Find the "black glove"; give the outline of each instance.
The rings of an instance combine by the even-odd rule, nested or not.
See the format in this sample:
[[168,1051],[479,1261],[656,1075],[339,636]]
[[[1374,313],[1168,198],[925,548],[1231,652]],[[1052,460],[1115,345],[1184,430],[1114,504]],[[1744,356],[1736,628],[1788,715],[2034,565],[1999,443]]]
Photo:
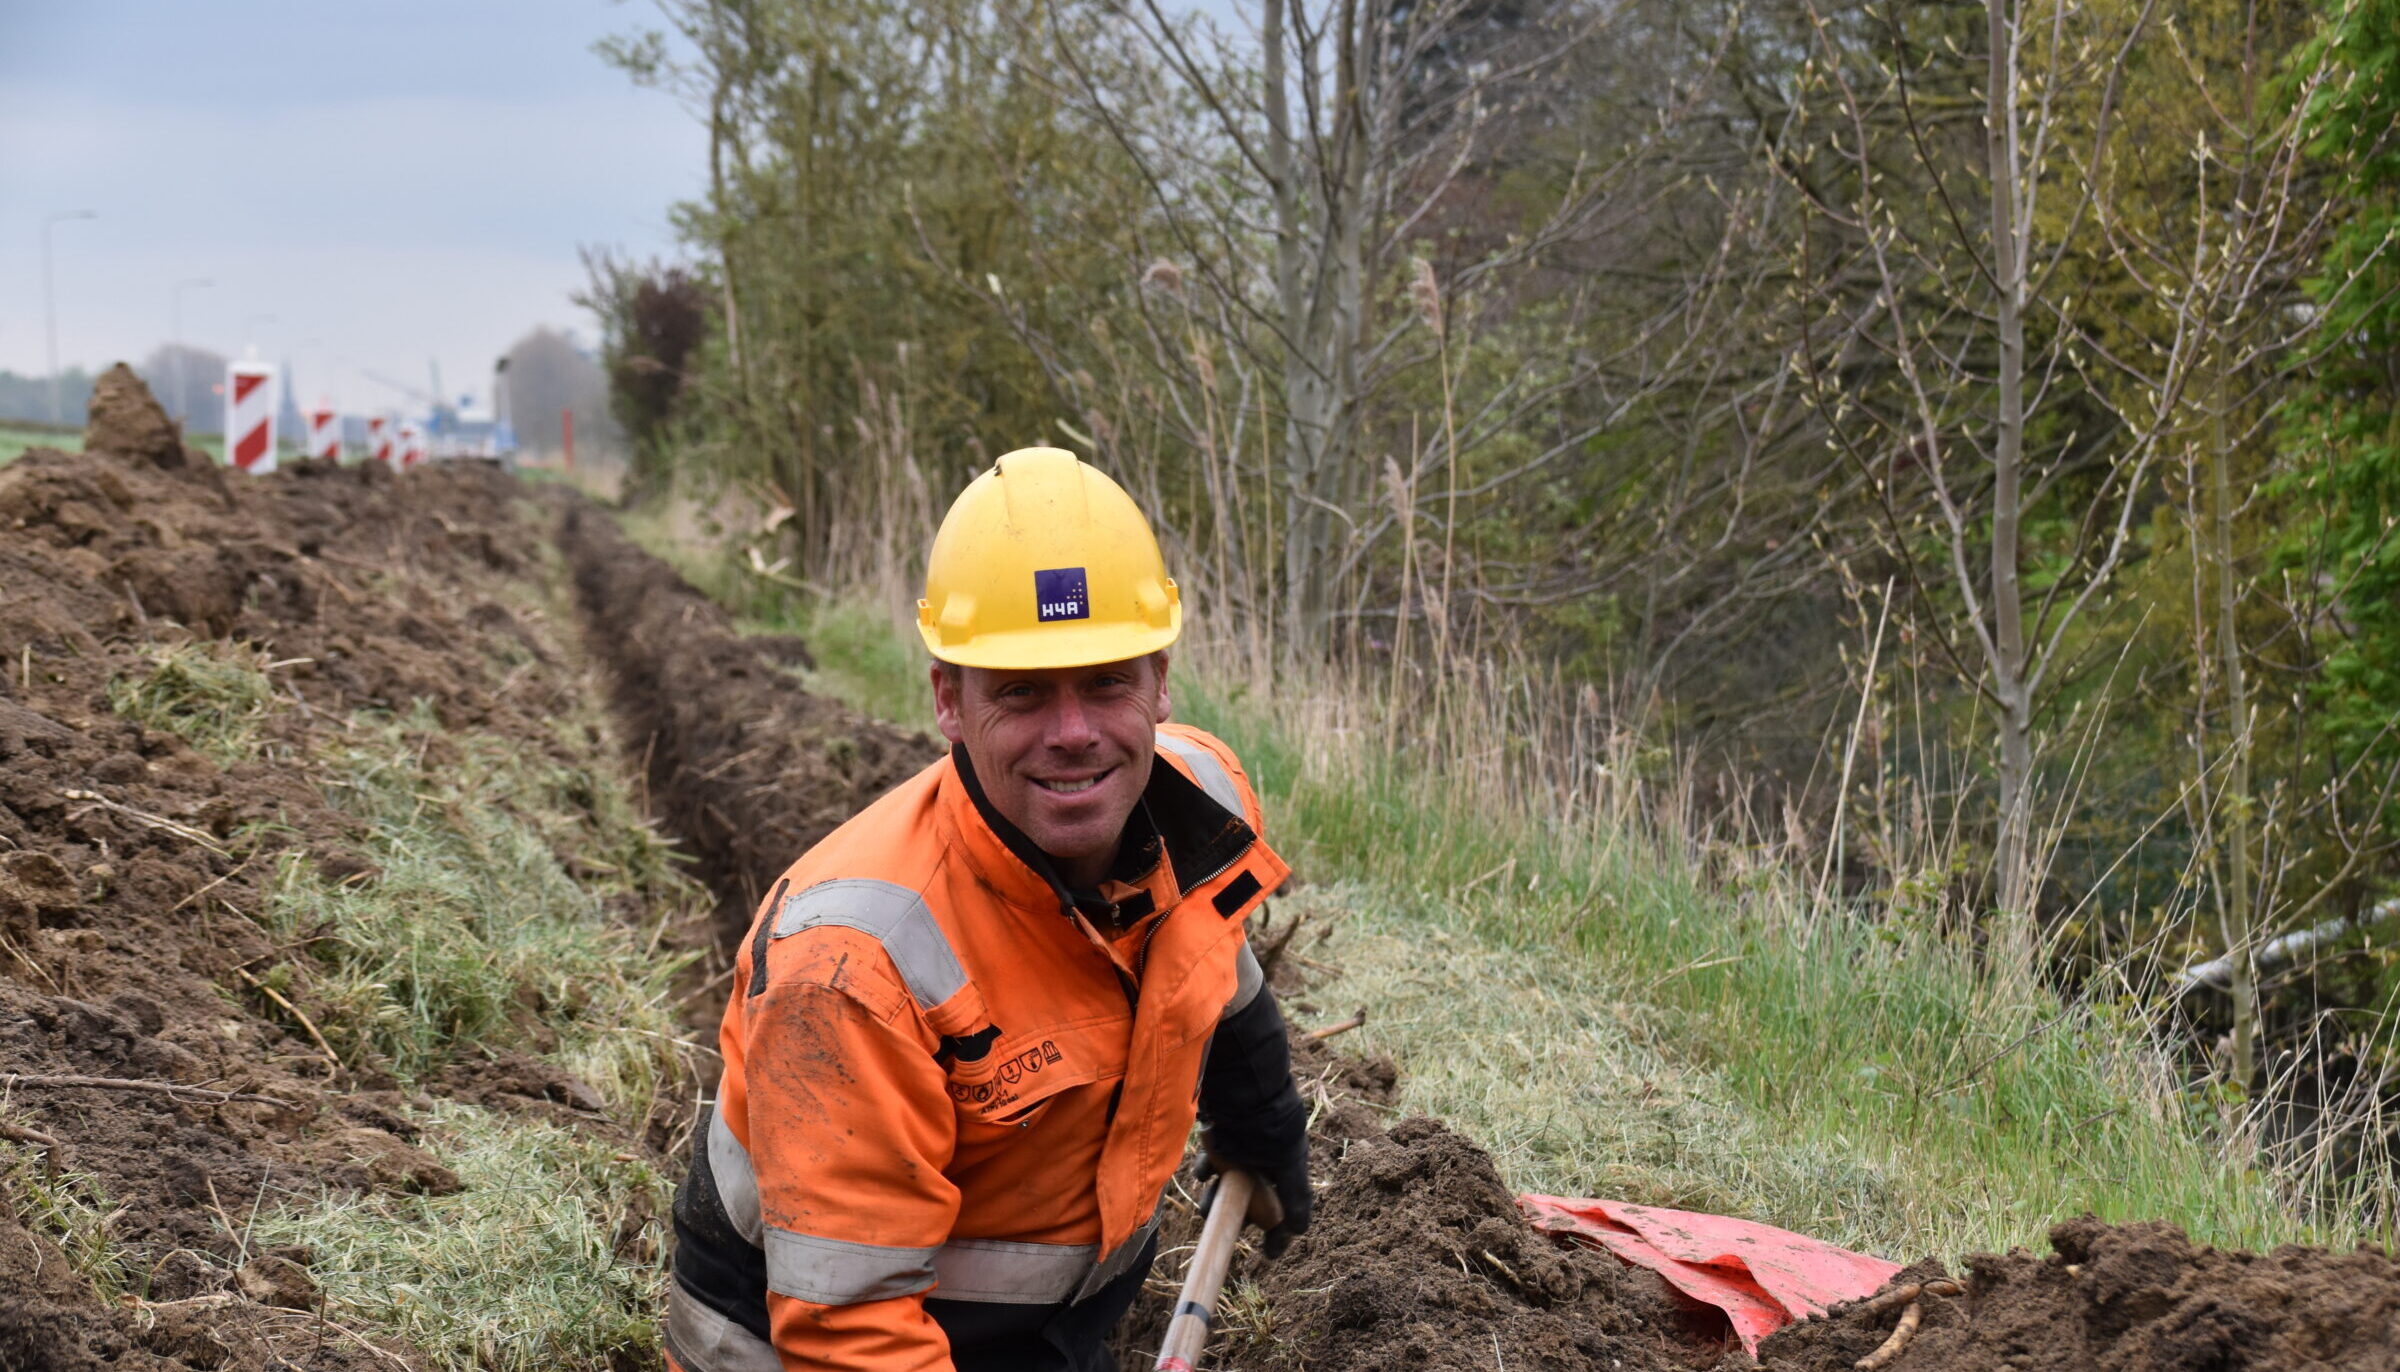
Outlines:
[[1261,1248],[1270,1259],[1281,1255],[1294,1237],[1308,1230],[1314,1210],[1308,1171],[1307,1113],[1292,1078],[1284,1021],[1272,994],[1262,988],[1248,1005],[1221,1023],[1212,1039],[1201,1082],[1201,1108],[1206,1124],[1201,1175],[1204,1180],[1231,1166],[1253,1173],[1270,1190],[1281,1214],[1254,1205],[1249,1216],[1267,1230]]
[[[1295,1158],[1276,1168],[1219,1157],[1213,1146],[1204,1141],[1205,1152],[1197,1170],[1199,1179],[1209,1183],[1200,1204],[1204,1215],[1213,1203],[1225,1169],[1234,1168],[1251,1174],[1261,1183],[1253,1193],[1244,1219],[1264,1231],[1260,1247],[1268,1259],[1279,1258],[1294,1239],[1309,1228],[1313,1214],[1313,1198],[1308,1175],[1308,1157],[1304,1147]],[[1287,1204],[1286,1196],[1297,1198]]]

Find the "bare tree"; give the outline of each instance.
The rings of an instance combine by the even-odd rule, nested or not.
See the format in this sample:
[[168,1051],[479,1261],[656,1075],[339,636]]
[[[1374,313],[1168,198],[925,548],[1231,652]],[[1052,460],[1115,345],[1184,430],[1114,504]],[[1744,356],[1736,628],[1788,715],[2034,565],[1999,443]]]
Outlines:
[[510,391],[511,411],[520,442],[530,451],[557,451],[564,445],[565,414],[572,413],[577,444],[587,455],[594,452],[622,455],[624,439],[610,411],[607,374],[599,361],[558,330],[542,326],[517,339],[507,350],[506,382]]
[[[2162,435],[2158,427],[2080,426],[2064,392],[2076,374],[2057,290],[2060,268],[2091,223],[2127,54],[2147,24],[2149,7],[2118,23],[2072,1],[1986,0],[1977,54],[1970,35],[1913,33],[1904,24],[1941,25],[1939,12],[1883,16],[1880,42],[1860,42],[1862,14],[1830,14],[1810,0],[1816,46],[1804,75],[1820,105],[1794,135],[1824,141],[1846,173],[1836,182],[1801,184],[1818,216],[1839,233],[1838,249],[1808,238],[1806,274],[1825,287],[1825,313],[1797,353],[1812,399],[1845,452],[1875,482],[1892,548],[1935,629],[1938,649],[1988,705],[1997,740],[1996,906],[1990,937],[1993,966],[2029,982],[2038,961],[2033,903],[2040,868],[2033,795],[2040,709],[2070,650],[2069,632],[2122,562]],[[2077,501],[2064,546],[2047,548],[2046,585],[2027,593],[2027,515],[2057,497]],[[1983,111],[1972,156],[1957,88],[1940,89],[1942,52],[1973,52]],[[1853,384],[1863,359],[1885,380],[1864,391]],[[2034,427],[2047,404],[2060,422]],[[1887,163],[1902,149],[1902,176]]]
[[[2259,1000],[2254,952],[2286,907],[2316,901],[2287,887],[2296,853],[2265,841],[2269,831],[2327,803],[2257,786],[2255,759],[2259,723],[2242,620],[2254,576],[2242,567],[2246,542],[2238,530],[2270,466],[2278,369],[2313,333],[2318,313],[2298,307],[2336,205],[2308,192],[2307,108],[2327,75],[2323,56],[2280,73],[2290,88],[2274,93],[2267,86],[2293,37],[2274,34],[2271,7],[2247,0],[2229,12],[2163,27],[2154,44],[2165,78],[2151,109],[2129,112],[2143,137],[2114,161],[2115,194],[2094,199],[2095,273],[2129,303],[2075,329],[2085,377],[2130,434],[2158,433],[2170,459],[2192,558],[2192,768],[2183,796],[2220,938],[2233,1008],[2228,1078],[2246,1091],[2257,1083]],[[2340,832],[2338,811],[2318,816]]]
[[[1370,552],[1407,504],[1440,532],[1440,584],[1467,593],[1453,566],[1461,467],[1487,442],[1606,379],[1616,421],[1680,378],[1680,363],[1708,334],[1682,329],[1713,281],[1730,279],[1731,239],[1693,269],[1694,282],[1566,365],[1527,369],[1442,409],[1444,440],[1410,443],[1395,473],[1405,489],[1446,473],[1442,503],[1393,499],[1378,445],[1395,442],[1387,400],[1404,377],[1455,379],[1454,356],[1472,343],[1479,303],[1504,301],[1561,249],[1625,219],[1678,173],[1668,165],[1674,137],[1720,52],[1678,42],[1675,61],[1643,76],[1661,92],[1637,131],[1602,155],[1580,146],[1537,214],[1502,231],[1433,233],[1460,225],[1460,204],[1480,199],[1568,101],[1559,79],[1623,21],[1622,9],[1584,2],[1502,24],[1472,0],[1403,5],[1392,0],[1258,0],[1255,29],[1237,36],[1153,4],[1100,7],[1115,46],[1050,45],[1078,107],[1140,168],[1155,210],[1136,272],[1149,288],[1132,313],[1155,382],[1176,387],[1162,409],[1229,499],[1241,499],[1250,475],[1271,483],[1276,528],[1247,548],[1278,563],[1277,620],[1287,650],[1320,651]],[[1072,341],[1020,329],[1081,413],[1103,398]],[[1477,499],[1544,469],[1598,432],[1590,427],[1517,470],[1471,481]],[[1274,426],[1272,470],[1242,468],[1243,433]],[[1408,300],[1411,287],[1429,293],[1447,331],[1437,334]]]
[[[1824,230],[1802,240],[1822,309],[1796,355],[1813,403],[1856,468],[1872,477],[1890,551],[1904,569],[1938,655],[1979,693],[1994,727],[1997,785],[1991,961],[2004,975],[2030,980],[2040,963],[2035,903],[2045,858],[2034,798],[2044,710],[2075,666],[2079,627],[2136,549],[2137,524],[2162,467],[2187,464],[2196,539],[2215,563],[2218,609],[2202,690],[2227,693],[2218,715],[2234,741],[2200,792],[2203,834],[2232,822],[2221,912],[2231,935],[2252,905],[2246,799],[2230,804],[2215,792],[2248,793],[2244,694],[2231,600],[2232,446],[2258,434],[2260,364],[2295,341],[2307,322],[2282,308],[2317,228],[2296,187],[2302,153],[2298,118],[2261,113],[2262,55],[2237,49],[2229,71],[2195,76],[2198,102],[2219,120],[2201,135],[2197,189],[2181,167],[2161,179],[2181,200],[2142,199],[2123,168],[2121,96],[2136,62],[2193,61],[2178,30],[2154,22],[2153,3],[2117,8],[2075,0],[1987,0],[1980,10],[1980,50],[1933,12],[1827,11],[1810,0],[1816,35],[1803,116],[1781,162]],[[1979,87],[1980,120],[1968,128],[1966,91]],[[1815,160],[1791,149],[1816,139],[1829,151]]]

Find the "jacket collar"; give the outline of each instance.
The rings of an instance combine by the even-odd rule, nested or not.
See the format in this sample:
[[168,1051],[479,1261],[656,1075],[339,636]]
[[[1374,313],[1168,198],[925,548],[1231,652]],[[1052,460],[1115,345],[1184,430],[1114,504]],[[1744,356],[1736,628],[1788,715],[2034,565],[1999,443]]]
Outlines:
[[[1217,874],[1256,844],[1256,834],[1242,817],[1227,811],[1162,755],[1155,760],[1143,796],[1129,818],[1110,875],[1111,882],[1156,890],[1160,884],[1152,879],[1163,855],[1175,891],[1189,891]],[[964,745],[952,746],[949,773],[942,781],[948,813],[975,874],[1000,894],[1030,908],[1054,908],[1064,915],[1081,911],[1098,926],[1125,916],[1097,891],[1076,891],[1063,884],[1049,855],[991,804]]]

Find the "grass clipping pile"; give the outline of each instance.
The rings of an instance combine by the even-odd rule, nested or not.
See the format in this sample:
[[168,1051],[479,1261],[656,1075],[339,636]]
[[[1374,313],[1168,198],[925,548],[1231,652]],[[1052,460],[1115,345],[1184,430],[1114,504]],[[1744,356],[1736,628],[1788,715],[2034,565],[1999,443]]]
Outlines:
[[[690,1095],[660,977],[637,970],[672,913],[700,908],[595,762],[614,751],[579,715],[589,694],[566,615],[546,615],[548,520],[499,472],[462,466],[408,474],[305,463],[267,480],[228,476],[190,449],[130,372],[102,378],[83,455],[35,449],[0,475],[0,1369],[598,1367],[651,1356],[663,1160]],[[522,1266],[473,1244],[523,1226],[509,1191],[545,1195],[558,1232],[523,1236]],[[585,1304],[519,1319],[539,1304]]]

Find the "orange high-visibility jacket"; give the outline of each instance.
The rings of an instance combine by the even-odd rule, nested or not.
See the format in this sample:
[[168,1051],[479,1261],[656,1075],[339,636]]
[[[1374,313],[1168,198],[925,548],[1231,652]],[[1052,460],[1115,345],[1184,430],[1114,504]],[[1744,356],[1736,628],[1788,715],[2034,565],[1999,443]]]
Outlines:
[[[1194,1123],[1204,1054],[1219,1021],[1257,995],[1261,978],[1245,939],[1245,918],[1289,871],[1262,840],[1259,803],[1232,751],[1202,731],[1167,724],[1140,815],[1157,839],[1107,890],[1127,931],[1113,939],[1071,906],[1039,855],[1011,851],[1024,837],[988,824],[954,755],[894,789],[795,862],[762,903],[739,961],[720,1037],[725,1071],[688,1191],[742,1237],[738,1252],[678,1254],[678,1272],[706,1269],[710,1300],[676,1282],[666,1331],[670,1355],[685,1372],[769,1372],[773,1368],[948,1369],[949,1346],[924,1299],[1055,1305],[1095,1293],[1141,1255]],[[753,1309],[733,1307],[723,1292],[762,1277],[766,1341]]]

